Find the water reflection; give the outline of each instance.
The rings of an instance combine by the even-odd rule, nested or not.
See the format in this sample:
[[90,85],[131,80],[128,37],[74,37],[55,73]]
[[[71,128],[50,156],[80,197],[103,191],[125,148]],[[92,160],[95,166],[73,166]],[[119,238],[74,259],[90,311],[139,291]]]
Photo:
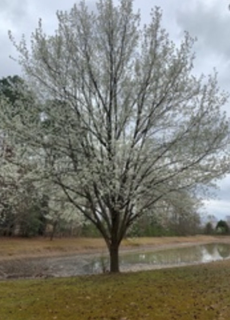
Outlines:
[[228,258],[230,257],[230,246],[222,244],[220,244],[217,249],[219,254],[223,259]]
[[[120,255],[120,263],[121,267],[127,269],[131,268],[136,265],[138,265],[139,269],[143,268],[143,270],[148,266],[164,267],[170,265],[170,266],[187,265],[197,263],[202,263],[225,259],[230,258],[230,244],[208,244],[206,245],[201,245],[193,246],[185,248],[180,248],[164,250],[156,252],[144,252],[124,254]],[[97,273],[102,271],[102,269],[108,268],[108,262],[109,262],[107,257],[95,258],[85,265],[84,270],[85,273]]]

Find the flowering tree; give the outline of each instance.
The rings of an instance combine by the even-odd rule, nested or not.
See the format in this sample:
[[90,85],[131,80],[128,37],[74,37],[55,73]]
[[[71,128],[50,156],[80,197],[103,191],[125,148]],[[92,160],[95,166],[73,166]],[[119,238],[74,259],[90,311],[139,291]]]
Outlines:
[[[215,74],[206,78],[202,76],[198,79],[192,75],[194,56],[191,52],[194,41],[187,33],[179,47],[170,41],[166,31],[161,28],[161,12],[159,8],[152,10],[150,23],[142,28],[140,24],[140,15],[133,12],[133,0],[121,0],[118,6],[114,5],[112,0],[99,0],[96,12],[89,12],[84,1],[75,6],[68,12],[57,12],[58,26],[55,35],[49,36],[43,32],[41,20],[31,39],[31,47],[27,47],[24,37],[18,44],[10,33],[10,38],[19,53],[18,61],[23,69],[27,82],[37,97],[39,103],[22,103],[21,114],[9,119],[7,115],[7,103],[3,104],[1,108],[2,125],[9,134],[13,144],[17,137],[17,143],[29,150],[36,165],[31,173],[32,177],[39,177],[40,181],[51,181],[62,189],[69,202],[96,226],[106,241],[110,255],[110,272],[119,272],[119,246],[128,229],[134,221],[144,214],[160,200],[166,200],[178,190],[193,190],[197,187],[207,186],[213,179],[221,176],[227,171],[229,162],[229,125],[224,114],[220,110],[227,100],[227,95],[219,91]],[[22,163],[29,160],[19,150],[18,162]],[[40,118],[52,125],[44,126],[41,121],[32,121],[39,114]]]
[[195,234],[199,232],[200,222],[201,217],[199,212],[203,204],[202,201],[190,192],[189,193],[184,190],[178,190],[167,195],[169,196],[165,197],[161,200],[157,201],[153,206],[146,210],[145,215],[143,215],[135,222],[131,226],[128,231],[128,236],[144,235],[153,236],[182,235],[190,235]]
[[46,194],[48,198],[48,214],[45,216],[48,220],[50,225],[52,226],[50,234],[50,238],[52,241],[57,228],[61,222],[65,222],[73,228],[80,227],[86,223],[84,215],[78,210],[76,208],[67,198],[65,194],[61,188],[54,184],[49,190],[47,190]]

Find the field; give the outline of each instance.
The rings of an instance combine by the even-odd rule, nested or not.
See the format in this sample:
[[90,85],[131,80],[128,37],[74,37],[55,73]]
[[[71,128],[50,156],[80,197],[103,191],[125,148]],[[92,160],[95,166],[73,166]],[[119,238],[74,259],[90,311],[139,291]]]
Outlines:
[[[0,320],[62,320],[66,319],[73,320],[184,320],[230,320],[230,260],[196,266],[178,268],[112,275],[105,274],[101,275],[69,278],[25,280],[9,280],[0,282]],[[103,242],[99,239],[58,239],[52,242],[43,239],[25,240],[12,239],[1,241],[0,252],[2,259],[7,258],[7,250],[11,248],[11,257],[30,255],[43,255],[49,253],[55,254],[86,251],[95,252],[104,248]],[[166,238],[127,240],[123,243],[123,250],[135,248],[137,246],[165,247],[186,244],[197,243],[226,241],[230,242],[229,238],[196,237],[191,238]]]

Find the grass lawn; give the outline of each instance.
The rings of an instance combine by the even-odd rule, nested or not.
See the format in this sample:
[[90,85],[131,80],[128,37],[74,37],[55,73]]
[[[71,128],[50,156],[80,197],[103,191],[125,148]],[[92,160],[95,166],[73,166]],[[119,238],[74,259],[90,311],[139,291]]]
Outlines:
[[205,320],[230,320],[230,261],[222,261],[204,265],[125,274],[90,276],[71,278],[35,280],[21,280],[4,282],[0,282],[0,320],[48,320],[57,319],[82,320],[86,319],[111,320],[192,320],[196,319]]

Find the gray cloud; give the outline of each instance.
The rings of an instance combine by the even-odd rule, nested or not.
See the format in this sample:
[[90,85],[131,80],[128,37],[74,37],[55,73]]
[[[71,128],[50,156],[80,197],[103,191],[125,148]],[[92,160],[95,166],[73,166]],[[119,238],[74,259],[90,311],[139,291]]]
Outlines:
[[0,1],[0,42],[1,46],[0,57],[0,76],[6,76],[12,74],[18,73],[20,69],[17,64],[10,59],[9,56],[14,54],[14,49],[8,38],[8,30],[12,30],[16,34],[18,34],[19,30],[26,30],[30,24],[30,18],[28,14],[28,1],[20,2],[16,0],[9,1],[5,0]]
[[183,2],[176,12],[175,17],[177,24],[180,29],[180,35],[186,29],[193,37],[197,37],[197,42],[194,48],[197,54],[197,58],[195,62],[196,69],[205,73],[206,69],[208,73],[215,67],[219,72],[219,81],[222,87],[228,90],[230,86],[230,76],[228,71],[230,66],[230,43],[229,39],[230,19],[230,13],[227,7],[227,2],[215,0],[208,2],[204,0],[194,0],[188,3],[190,4]]
[[[230,203],[230,175],[227,175],[227,176],[219,181],[217,185],[218,185],[218,188],[216,192],[217,198],[217,199],[225,201],[229,201],[229,205]],[[229,209],[229,213],[230,215],[230,211]]]
[[[26,0],[21,1],[15,0],[0,0],[0,42],[1,46],[0,57],[0,77],[16,74],[20,74],[20,68],[17,64],[9,58],[10,55],[16,58],[17,54],[12,44],[8,38],[8,30],[11,30],[17,42],[21,41],[20,40],[23,33],[28,41],[29,41],[31,33],[34,31],[38,24],[38,20],[42,18],[44,30],[51,35],[57,27],[58,23],[56,16],[56,10],[69,10],[77,0],[57,0],[53,1],[31,0],[30,1]],[[86,2],[90,10],[95,10],[95,1],[91,0]]]
[[208,215],[213,215],[217,217],[217,219],[225,219],[226,216],[230,214],[230,202],[228,201],[220,200],[216,200],[210,199],[212,200],[207,200],[204,202],[205,206],[205,211],[207,214]]
[[6,1],[8,0],[2,0],[0,3],[0,12],[1,20],[3,19],[6,23],[6,21],[12,23],[17,23],[17,25],[24,21],[27,14],[28,1],[26,0],[20,2],[16,0]]
[[189,7],[184,4],[179,8],[176,14],[176,18],[177,22],[181,29],[189,31],[192,36],[199,37],[198,45],[201,50],[222,56],[228,60],[230,59],[230,43],[229,38],[230,18],[230,14],[224,1],[223,2],[217,1],[211,1],[209,5],[207,5],[207,1],[200,0],[198,1],[192,1],[192,5]]

